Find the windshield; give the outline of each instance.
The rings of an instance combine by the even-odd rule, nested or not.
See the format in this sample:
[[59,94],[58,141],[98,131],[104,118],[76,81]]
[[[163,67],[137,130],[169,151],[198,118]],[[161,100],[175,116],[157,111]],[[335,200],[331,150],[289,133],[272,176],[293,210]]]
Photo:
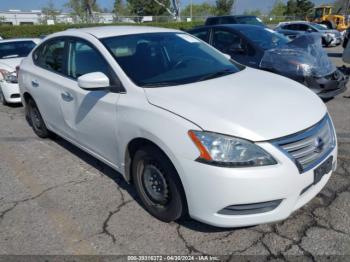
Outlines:
[[26,57],[36,45],[33,41],[19,41],[17,42],[10,42],[0,43],[0,59],[14,58],[21,57]]
[[245,17],[236,17],[237,23],[240,24],[248,24],[252,25],[265,26],[260,18],[253,16],[247,16]]
[[181,33],[147,33],[145,34],[140,34],[112,37],[101,40],[125,72],[133,82],[139,86],[145,87],[170,86],[191,83],[234,73],[243,69],[226,58],[226,57],[203,42],[187,34]]
[[272,30],[267,28],[255,27],[246,27],[237,29],[251,41],[255,43],[256,45],[265,50],[268,50],[274,48],[280,47],[288,43],[290,40],[286,37]]

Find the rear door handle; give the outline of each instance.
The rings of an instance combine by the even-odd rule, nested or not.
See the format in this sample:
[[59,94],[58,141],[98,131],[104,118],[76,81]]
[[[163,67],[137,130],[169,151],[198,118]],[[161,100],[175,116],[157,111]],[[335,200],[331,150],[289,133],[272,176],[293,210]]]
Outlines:
[[61,96],[64,101],[69,102],[73,100],[74,99],[72,95],[68,92],[63,92],[65,93],[61,93]]
[[31,83],[33,87],[38,87],[39,85],[38,81],[36,80],[32,80]]

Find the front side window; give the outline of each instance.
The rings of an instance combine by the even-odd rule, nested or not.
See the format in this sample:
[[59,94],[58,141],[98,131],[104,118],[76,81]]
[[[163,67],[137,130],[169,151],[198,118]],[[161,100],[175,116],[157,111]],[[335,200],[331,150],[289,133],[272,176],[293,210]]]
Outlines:
[[196,82],[225,75],[234,73],[240,71],[242,68],[227,59],[217,51],[195,38],[187,34],[181,33],[145,33],[107,38],[101,40],[102,42],[113,56],[124,71],[133,82],[138,85],[144,87],[172,86]]
[[194,32],[191,33],[191,34],[204,41],[207,42],[209,41],[209,30],[205,29],[201,30],[198,30]]
[[309,25],[304,24],[299,24],[299,30],[302,31],[309,31],[307,30],[311,28],[308,26]]
[[36,45],[33,41],[19,41],[17,42],[10,42],[0,43],[0,59],[16,58],[21,57],[26,57]]
[[52,40],[46,43],[45,43],[37,49],[34,53],[33,58],[35,63],[39,66],[45,69],[59,73],[63,74],[64,72],[64,54],[65,40],[61,39],[55,39],[57,40]]
[[291,30],[295,30],[295,31],[299,30],[299,28],[297,24],[289,24],[285,26],[284,29]]
[[213,38],[213,46],[222,52],[228,54],[232,53],[231,50],[233,50],[243,46],[242,40],[240,36],[231,32],[223,30],[215,30]]
[[96,72],[101,72],[108,76],[109,74],[109,66],[100,53],[93,48],[86,42],[77,40],[78,41],[73,41],[69,43],[68,51],[68,55],[67,72],[69,77],[76,79],[84,74]]

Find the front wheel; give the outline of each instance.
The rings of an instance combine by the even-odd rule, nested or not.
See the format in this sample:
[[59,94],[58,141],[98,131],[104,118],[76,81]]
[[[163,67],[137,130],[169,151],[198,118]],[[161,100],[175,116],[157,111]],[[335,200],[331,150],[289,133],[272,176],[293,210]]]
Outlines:
[[33,100],[29,100],[28,103],[28,115],[32,128],[36,135],[40,137],[41,138],[46,138],[50,136],[50,132],[47,128],[42,117],[38,108],[36,104]]
[[160,150],[154,146],[146,146],[146,147],[139,149],[135,154],[132,165],[132,177],[137,191],[142,203],[150,214],[162,221],[166,222],[170,222],[178,219],[185,215],[187,211],[184,191],[176,170],[166,155]]

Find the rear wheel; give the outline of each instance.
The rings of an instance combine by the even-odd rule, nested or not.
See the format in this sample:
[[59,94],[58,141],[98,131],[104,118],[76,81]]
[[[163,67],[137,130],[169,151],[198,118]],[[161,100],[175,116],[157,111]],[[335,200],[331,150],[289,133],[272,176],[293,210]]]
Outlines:
[[142,203],[150,214],[162,221],[166,222],[170,222],[178,219],[185,215],[187,210],[185,196],[183,188],[177,173],[174,167],[170,161],[161,150],[154,146],[147,146],[140,149],[134,155],[132,167],[132,177],[137,191]]
[[40,137],[41,138],[46,138],[50,136],[50,132],[47,128],[42,117],[38,108],[35,102],[32,99],[28,101],[28,115],[32,128],[36,135]]

